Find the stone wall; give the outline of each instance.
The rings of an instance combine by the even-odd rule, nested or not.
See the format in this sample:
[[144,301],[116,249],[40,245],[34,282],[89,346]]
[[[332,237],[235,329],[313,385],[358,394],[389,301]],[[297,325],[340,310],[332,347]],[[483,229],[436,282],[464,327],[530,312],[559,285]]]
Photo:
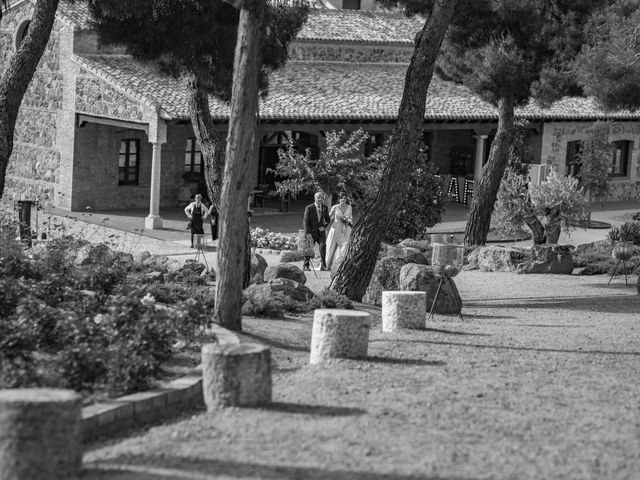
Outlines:
[[[614,122],[609,137],[609,141],[624,140],[633,141],[633,150],[630,156],[629,173],[627,177],[612,178],[609,185],[610,191],[605,201],[613,201],[637,199],[640,194],[640,122]],[[541,152],[541,163],[546,163],[555,166],[561,174],[565,172],[567,142],[586,139],[588,129],[593,126],[593,122],[555,122],[544,124]]]
[[388,63],[409,63],[413,50],[412,46],[367,45],[353,44],[337,44],[302,42],[296,42],[289,48],[290,59],[300,61],[332,61],[355,62]]
[[[74,158],[72,211],[83,210],[87,205],[97,210],[133,208],[149,208],[150,194],[150,180],[152,156],[152,147],[144,131],[98,124],[89,122],[82,127],[76,128]],[[162,145],[161,185],[160,198],[162,207],[172,207],[177,205],[178,189],[182,183],[182,179],[186,139],[194,135],[190,125],[168,125],[167,142]],[[118,154],[121,139],[140,139],[139,185],[118,185]]]
[[471,168],[470,173],[473,173],[473,167],[475,155],[475,149],[476,143],[473,130],[437,130],[432,132],[431,157],[439,169],[442,174],[449,174],[451,163],[451,150],[454,148],[467,148],[471,153]]
[[[60,169],[61,157],[58,143],[62,132],[68,130],[70,126],[65,123],[62,112],[63,106],[65,75],[61,65],[61,48],[72,33],[71,28],[56,20],[47,46],[23,100],[17,119],[14,136],[14,149],[7,170],[5,197],[10,200],[29,199],[55,200],[60,180]],[[32,2],[25,2],[4,13],[0,29],[0,73],[4,71],[16,50],[16,38],[18,30],[25,21],[31,18],[33,11]]]
[[82,67],[76,81],[76,112],[83,113],[96,116],[140,122],[144,120],[145,105],[140,101],[130,96],[123,93],[110,85],[106,82]]

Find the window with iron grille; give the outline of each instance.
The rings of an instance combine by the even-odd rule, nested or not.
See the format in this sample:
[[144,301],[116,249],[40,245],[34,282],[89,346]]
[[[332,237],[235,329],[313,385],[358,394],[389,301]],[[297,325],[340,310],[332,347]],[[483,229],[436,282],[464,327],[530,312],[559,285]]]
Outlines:
[[186,144],[185,155],[184,172],[195,178],[200,177],[204,172],[204,168],[202,155],[199,146],[195,137],[187,138]]

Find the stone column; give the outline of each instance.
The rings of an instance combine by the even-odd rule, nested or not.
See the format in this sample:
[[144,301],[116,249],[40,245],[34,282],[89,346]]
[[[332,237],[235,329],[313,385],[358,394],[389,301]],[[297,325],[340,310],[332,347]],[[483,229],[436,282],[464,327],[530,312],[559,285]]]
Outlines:
[[483,134],[475,134],[476,142],[475,160],[474,169],[474,181],[478,181],[480,179],[482,171],[484,155],[485,143],[489,135]]
[[152,145],[152,163],[150,189],[150,209],[149,214],[145,220],[145,229],[160,229],[163,225],[163,220],[159,213],[160,199],[161,176],[162,144],[166,142],[166,123],[162,120],[158,118],[154,122],[150,122],[149,135],[149,140]]
[[370,325],[370,315],[365,312],[354,310],[332,309],[315,309],[314,314],[314,320],[312,330],[310,354],[310,364],[326,363],[333,358],[362,358],[367,356]]

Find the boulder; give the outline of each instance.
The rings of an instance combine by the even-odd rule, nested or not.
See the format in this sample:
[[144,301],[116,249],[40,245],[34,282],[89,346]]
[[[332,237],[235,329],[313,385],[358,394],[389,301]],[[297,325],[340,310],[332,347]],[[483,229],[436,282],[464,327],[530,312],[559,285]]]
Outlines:
[[278,278],[286,278],[302,284],[306,283],[307,279],[303,271],[297,266],[287,263],[281,263],[281,264],[269,266],[264,270],[263,276],[265,281],[269,281]]
[[430,254],[428,259],[423,252],[417,248],[401,246],[387,246],[386,253],[386,258],[403,258],[407,259],[411,263],[416,263],[426,265],[430,264]]
[[498,271],[511,272],[516,271],[518,265],[528,258],[528,253],[522,249],[499,246],[484,246],[477,248],[468,255],[468,269],[479,269],[483,271],[487,271],[500,272]]
[[297,251],[283,250],[280,255],[279,261],[282,263],[288,263],[302,261],[305,259],[301,252]]
[[75,265],[94,265],[98,264],[109,265],[114,262],[115,254],[106,244],[96,244],[86,243],[78,248],[75,254]]
[[200,276],[205,278],[206,281],[215,282],[216,280],[216,271],[212,268],[207,269],[205,268],[200,274]]
[[194,275],[200,275],[208,269],[204,264],[194,259],[187,259],[179,270],[180,273],[186,274],[191,273]]
[[151,257],[151,253],[145,250],[146,251],[136,252],[133,256],[133,261],[137,264],[143,264],[143,262]]
[[260,255],[252,252],[251,259],[251,277],[253,278],[257,272],[263,275],[268,265],[265,259]]
[[[424,291],[427,295],[427,311],[430,311],[433,302],[437,291],[439,280],[433,273],[432,267],[418,264],[406,264],[400,269],[399,276],[399,290],[418,291]],[[434,310],[437,313],[460,313],[462,302],[453,278],[449,278],[443,282]]]
[[403,257],[388,257],[382,259],[377,262],[369,285],[362,300],[365,303],[381,306],[382,294],[382,290],[399,290],[399,277],[400,269],[410,261]]
[[423,252],[430,251],[431,245],[430,241],[426,240],[422,240],[404,239],[397,245],[400,247],[409,247],[417,249]]
[[166,273],[168,270],[168,264],[171,260],[165,255],[151,255],[151,256],[142,261],[142,265],[153,270],[157,270]]
[[562,274],[571,274],[574,268],[574,264],[572,256],[573,247],[568,245],[547,244],[543,245],[534,245],[531,250],[530,259],[517,265],[517,273],[522,273],[526,274],[535,273]]
[[244,290],[244,295],[247,297],[257,295],[271,297],[281,294],[299,302],[303,302],[312,299],[315,295],[309,288],[302,284],[286,278],[277,278],[265,283],[256,283],[251,285]]

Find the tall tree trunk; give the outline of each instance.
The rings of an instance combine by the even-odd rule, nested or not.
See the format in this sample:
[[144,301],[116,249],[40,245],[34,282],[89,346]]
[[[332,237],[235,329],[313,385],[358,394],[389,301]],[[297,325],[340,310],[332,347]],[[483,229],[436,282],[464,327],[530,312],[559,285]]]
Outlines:
[[447,29],[454,12],[456,0],[435,0],[432,11],[416,40],[416,46],[405,79],[405,84],[392,143],[389,148],[389,155],[378,194],[354,227],[345,258],[339,267],[333,285],[333,289],[355,301],[361,301],[370,281],[377,259],[383,235],[396,212],[396,207],[403,198],[405,186],[409,180],[412,158],[417,155],[424,122],[426,96],[434,70],[434,65]]
[[247,204],[250,187],[250,167],[254,159],[254,146],[256,135],[256,125],[258,106],[258,68],[260,60],[260,42],[266,7],[263,0],[237,2],[241,7],[235,56],[230,118],[227,140],[225,169],[220,207],[220,235],[218,257],[218,275],[214,320],[221,325],[235,331],[241,331],[242,287],[243,283],[247,225]]
[[561,215],[557,210],[553,209],[546,215],[547,219],[545,230],[546,230],[546,244],[557,244],[561,231]]
[[6,171],[13,148],[13,139],[16,121],[21,103],[36,70],[49,39],[58,5],[58,0],[38,0],[35,5],[33,16],[29,25],[27,34],[16,52],[11,58],[7,67],[0,80],[0,198],[4,192]]
[[544,227],[538,218],[532,212],[531,215],[526,218],[525,221],[527,225],[532,232],[533,236],[533,242],[535,245],[544,244],[546,241],[546,236]]
[[198,141],[204,161],[204,174],[207,185],[207,192],[210,200],[215,206],[219,210],[224,168],[224,151],[226,139],[226,133],[214,129],[210,113],[208,95],[196,75],[192,75],[188,78],[189,104],[189,111],[195,136]]
[[500,99],[498,103],[499,117],[498,127],[495,138],[492,144],[488,161],[482,170],[481,178],[475,182],[472,203],[465,233],[465,244],[472,246],[485,244],[495,203],[499,189],[509,158],[509,148],[511,144],[514,132],[514,99],[510,97]]

